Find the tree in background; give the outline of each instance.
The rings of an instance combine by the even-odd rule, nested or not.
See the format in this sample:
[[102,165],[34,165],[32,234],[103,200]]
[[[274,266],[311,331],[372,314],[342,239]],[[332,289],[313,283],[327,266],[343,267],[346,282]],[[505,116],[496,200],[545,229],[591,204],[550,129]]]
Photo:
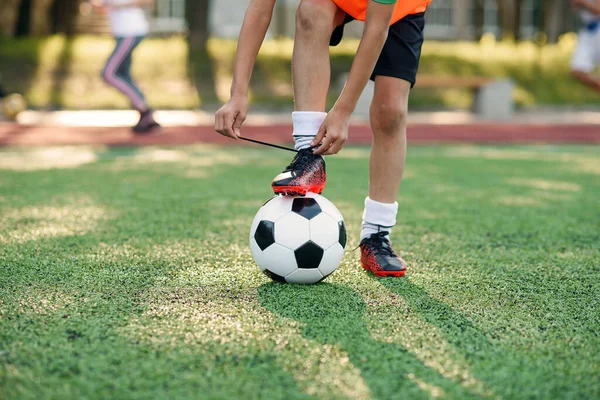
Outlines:
[[[79,6],[83,0],[0,0],[1,5],[0,20],[0,35],[9,36],[44,35],[52,33],[75,34],[77,26]],[[543,32],[550,42],[555,42],[561,34],[573,29],[571,18],[564,17],[571,15],[568,0],[533,0],[535,8],[535,27],[537,32]],[[209,35],[210,0],[186,0],[186,17],[189,30],[189,45],[193,52],[204,52]],[[523,37],[522,26],[522,17],[529,0],[494,0],[498,8],[498,20],[500,35],[503,39],[520,41]],[[493,3],[489,0],[471,0],[474,37],[477,41],[483,36],[486,7]],[[275,21],[277,34],[281,35],[287,33],[287,11],[282,2],[278,2]],[[89,30],[86,20],[83,25]]]
[[186,0],[186,16],[189,32],[188,41],[191,49],[198,51],[205,51],[208,38],[209,38],[209,31],[210,0]]
[[79,13],[79,9],[81,4],[81,0],[54,0],[51,10],[52,30],[53,33],[62,33],[68,36],[72,36],[78,32],[76,32],[77,18]]
[[82,0],[3,0],[2,11],[0,14],[0,34],[7,36],[22,36],[33,35],[40,36],[55,33],[62,33],[70,36],[76,34],[76,22],[80,4]]
[[485,0],[473,0],[473,14],[472,18],[473,20],[474,36],[475,40],[479,41],[482,37],[484,33],[485,15]]
[[502,40],[510,40],[519,41],[522,37],[521,33],[522,23],[522,16],[524,1],[522,0],[498,0],[498,14],[501,36]]
[[29,34],[38,36],[45,35],[52,33],[51,26],[52,28],[51,19],[51,8],[54,0],[23,0],[22,5],[29,3],[30,9],[26,10],[21,6],[21,12],[29,12],[28,30]]
[[572,19],[566,17],[572,14],[568,2],[561,0],[538,0],[540,9],[540,17],[538,20],[538,30],[546,34],[548,42],[555,43],[558,39],[560,35],[575,28],[571,25]]
[[211,0],[186,0],[186,18],[189,31],[188,36],[188,75],[190,79],[195,85],[202,103],[207,102],[215,103],[218,101],[216,92],[212,60],[208,52],[207,43],[210,36],[210,26],[209,21]]
[[[538,33],[543,33],[549,43],[555,43],[558,39],[560,35],[573,29],[569,2],[565,0],[534,0],[534,14],[535,28]],[[512,40],[519,41],[523,39],[522,20],[525,10],[526,0],[497,0],[500,31],[503,40]],[[476,5],[485,0],[473,0]],[[473,21],[477,22],[476,17]]]
[[2,0],[2,12],[0,12],[0,34],[6,36],[10,36],[14,35],[15,31],[15,27],[19,16],[19,11],[21,0]]
[[519,42],[522,38],[522,25],[523,7],[526,1],[522,0],[514,0],[514,24],[513,22],[514,30],[514,40]]

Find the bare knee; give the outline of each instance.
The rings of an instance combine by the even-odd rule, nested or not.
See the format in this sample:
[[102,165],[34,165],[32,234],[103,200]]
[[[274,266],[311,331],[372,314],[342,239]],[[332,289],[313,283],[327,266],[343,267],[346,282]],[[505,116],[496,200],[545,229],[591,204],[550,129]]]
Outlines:
[[296,17],[296,29],[299,34],[321,32],[330,34],[333,29],[337,10],[337,6],[332,2],[328,0],[302,0],[297,8]]
[[371,105],[370,113],[373,132],[376,137],[395,138],[400,138],[405,132],[407,120],[407,105],[401,104],[392,104],[383,102],[381,103],[375,103]]

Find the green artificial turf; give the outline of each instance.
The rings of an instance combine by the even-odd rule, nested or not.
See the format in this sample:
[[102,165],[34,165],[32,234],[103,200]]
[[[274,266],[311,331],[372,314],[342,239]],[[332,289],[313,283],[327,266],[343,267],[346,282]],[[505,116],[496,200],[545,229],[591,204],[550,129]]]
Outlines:
[[411,147],[401,193],[399,221],[392,240],[411,268],[405,278],[376,279],[360,269],[356,245],[367,182],[367,148],[348,148],[328,162],[329,182],[325,194],[344,213],[349,231],[348,251],[339,270],[322,284],[304,287],[273,284],[253,264],[246,239],[254,213],[270,195],[269,180],[288,162],[288,155],[272,149],[194,146],[183,148],[7,148],[0,150],[0,399],[297,398],[418,399],[422,398],[589,399],[600,397],[600,147]]

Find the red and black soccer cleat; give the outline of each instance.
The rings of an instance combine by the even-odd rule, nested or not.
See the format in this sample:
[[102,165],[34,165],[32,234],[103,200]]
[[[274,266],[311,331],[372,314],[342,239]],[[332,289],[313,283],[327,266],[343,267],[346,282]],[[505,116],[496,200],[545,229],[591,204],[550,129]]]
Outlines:
[[361,261],[363,268],[373,272],[376,276],[383,277],[387,277],[392,276],[397,277],[401,277],[405,275],[407,267],[405,262],[393,250],[387,237],[388,232],[381,232],[373,234],[369,237],[363,239],[360,244],[361,254]]
[[304,196],[308,192],[319,194],[322,193],[326,184],[326,171],[324,158],[319,155],[314,155],[311,148],[299,150],[289,166],[287,166],[283,172],[274,178],[272,182],[272,187],[275,194],[294,196]]

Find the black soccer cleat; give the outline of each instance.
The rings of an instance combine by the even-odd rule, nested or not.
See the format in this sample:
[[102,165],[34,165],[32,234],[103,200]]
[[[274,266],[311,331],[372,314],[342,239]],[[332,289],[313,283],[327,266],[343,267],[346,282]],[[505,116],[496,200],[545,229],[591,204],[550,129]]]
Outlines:
[[324,158],[319,155],[314,155],[312,149],[308,148],[299,151],[290,164],[285,168],[283,172],[276,176],[272,182],[272,187],[275,194],[295,196],[304,196],[308,192],[319,194],[322,193],[326,184],[326,171]]
[[377,276],[384,277],[392,276],[399,277],[404,276],[407,268],[404,260],[397,255],[392,248],[387,236],[389,232],[380,232],[373,234],[369,237],[363,239],[360,244],[361,254],[361,261],[363,268],[372,272]]

